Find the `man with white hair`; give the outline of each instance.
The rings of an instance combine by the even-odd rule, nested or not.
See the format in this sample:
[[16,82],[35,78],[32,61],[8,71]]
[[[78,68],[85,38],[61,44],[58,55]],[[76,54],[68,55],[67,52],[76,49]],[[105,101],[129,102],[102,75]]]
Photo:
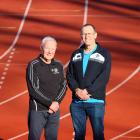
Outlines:
[[39,140],[43,129],[44,127],[45,138],[48,140],[57,140],[57,136],[59,124],[59,120],[60,114],[59,105],[63,98],[64,98],[66,91],[66,81],[64,77],[64,73],[62,64],[58,61],[54,59],[55,54],[57,47],[57,42],[54,37],[48,36],[42,40],[41,47],[41,54],[36,58],[30,62],[29,63],[27,67],[26,74],[26,80],[28,88],[30,100],[29,98],[29,109],[28,124],[29,132],[28,139],[31,140]]

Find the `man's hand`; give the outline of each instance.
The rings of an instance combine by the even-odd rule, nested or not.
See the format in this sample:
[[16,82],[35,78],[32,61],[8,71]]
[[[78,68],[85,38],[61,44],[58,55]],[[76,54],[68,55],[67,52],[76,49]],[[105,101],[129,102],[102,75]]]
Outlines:
[[52,113],[50,114],[57,112],[59,108],[59,103],[55,101],[53,101],[49,109],[49,113]]
[[84,100],[88,100],[89,99],[91,95],[89,94],[88,93],[86,89],[82,89],[78,88],[76,90],[76,94],[80,99]]

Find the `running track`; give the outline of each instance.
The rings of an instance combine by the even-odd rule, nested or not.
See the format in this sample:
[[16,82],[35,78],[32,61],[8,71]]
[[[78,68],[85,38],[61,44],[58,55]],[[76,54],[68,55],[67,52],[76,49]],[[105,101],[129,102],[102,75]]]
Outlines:
[[[72,1],[60,0],[55,1],[49,0],[48,1],[26,0],[19,1],[13,0],[1,0],[0,7],[0,61],[0,134],[0,138],[5,140],[10,139],[15,140],[13,139],[26,140],[28,131],[27,126],[28,104],[28,95],[25,80],[25,71],[28,61],[32,59],[38,55],[40,42],[45,35],[53,35],[57,39],[59,44],[56,57],[62,61],[65,67],[66,67],[73,49],[74,50],[79,46],[80,42],[79,29],[85,23],[92,23],[96,26],[98,33],[98,42],[111,51],[113,61],[110,81],[107,90],[107,101],[105,119],[105,136],[107,140],[124,139],[140,139],[140,110],[139,112],[140,104],[140,89],[139,85],[140,81],[140,47],[139,23],[140,15],[139,2],[136,0],[133,1],[129,0],[123,2],[119,0],[116,2],[112,0],[104,0],[100,1],[88,0]],[[61,116],[59,136],[59,140],[73,140],[73,130],[70,116],[69,115],[69,105],[71,101],[71,94],[69,90],[61,106]],[[86,140],[91,140],[92,138],[91,128],[88,121]]]

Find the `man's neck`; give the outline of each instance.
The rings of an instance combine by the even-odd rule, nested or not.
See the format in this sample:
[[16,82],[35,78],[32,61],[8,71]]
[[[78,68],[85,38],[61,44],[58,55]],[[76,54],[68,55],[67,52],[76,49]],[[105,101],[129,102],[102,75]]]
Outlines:
[[40,57],[42,61],[46,63],[46,64],[50,64],[51,62],[51,60],[47,59],[44,57]]
[[89,53],[90,52],[95,48],[96,48],[97,44],[95,43],[91,45],[86,45],[85,49],[84,50],[85,53]]

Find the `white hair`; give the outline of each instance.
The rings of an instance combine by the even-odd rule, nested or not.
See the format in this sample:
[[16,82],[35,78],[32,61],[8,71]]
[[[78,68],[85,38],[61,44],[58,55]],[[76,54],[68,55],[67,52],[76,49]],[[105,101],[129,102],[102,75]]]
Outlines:
[[52,41],[56,42],[57,45],[57,42],[55,38],[50,36],[47,36],[43,38],[41,44],[40,48],[42,48],[43,49],[47,41]]

